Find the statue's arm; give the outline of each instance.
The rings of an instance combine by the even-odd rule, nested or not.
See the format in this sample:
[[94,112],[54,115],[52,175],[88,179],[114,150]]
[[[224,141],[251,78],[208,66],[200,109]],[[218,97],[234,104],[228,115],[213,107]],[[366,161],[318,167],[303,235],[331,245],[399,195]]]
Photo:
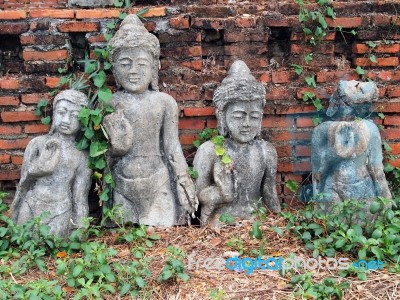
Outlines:
[[377,191],[378,195],[391,200],[392,196],[389,189],[388,184],[386,180],[383,168],[383,158],[381,146],[381,139],[379,131],[376,125],[371,122],[366,121],[370,123],[368,127],[370,128],[371,133],[371,137],[369,145],[370,149],[369,151],[367,168],[373,180],[376,184],[378,190]]
[[325,158],[329,147],[327,143],[328,128],[327,123],[331,122],[326,122],[321,124],[315,128],[312,135],[311,148],[312,177],[313,191],[313,195],[315,196],[321,192],[322,188],[322,179],[325,174],[325,170],[329,161]]
[[82,158],[75,175],[72,193],[72,221],[75,227],[79,228],[83,226],[83,219],[88,217],[89,213],[88,200],[88,195],[91,184],[91,176],[92,172],[88,166],[88,160],[86,156],[82,155],[85,158]]
[[184,210],[192,214],[197,209],[198,203],[195,186],[191,178],[187,172],[188,165],[184,156],[182,150],[179,140],[178,121],[179,120],[178,113],[178,108],[174,99],[166,94],[160,93],[160,97],[165,106],[161,136],[163,137],[164,152],[169,163],[173,170],[177,184],[177,188],[179,201]]
[[265,143],[264,147],[264,151],[266,154],[266,161],[267,159],[266,167],[263,178],[262,187],[263,196],[263,200],[265,204],[271,211],[276,212],[280,212],[281,210],[280,204],[278,198],[276,188],[277,159],[277,154],[276,150],[272,145]]

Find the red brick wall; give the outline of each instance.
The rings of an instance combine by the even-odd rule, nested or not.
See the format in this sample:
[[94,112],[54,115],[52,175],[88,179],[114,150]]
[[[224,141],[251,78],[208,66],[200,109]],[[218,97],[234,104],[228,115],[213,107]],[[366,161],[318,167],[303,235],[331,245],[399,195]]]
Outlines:
[[[216,126],[212,97],[215,88],[225,76],[227,69],[235,59],[243,59],[252,70],[257,79],[265,83],[267,90],[267,102],[263,124],[265,135],[277,148],[279,158],[278,191],[282,197],[292,197],[282,183],[288,179],[302,180],[310,172],[310,139],[313,127],[311,119],[315,112],[313,105],[303,105],[301,98],[306,88],[303,77],[296,75],[289,67],[289,63],[299,63],[308,46],[304,45],[297,14],[297,5],[280,1],[251,1],[232,4],[219,0],[183,1],[166,1],[166,6],[152,6],[147,15],[146,27],[158,36],[161,46],[160,89],[175,97],[181,110],[180,129],[180,140],[188,154],[192,148],[191,143],[203,128]],[[105,41],[101,33],[109,19],[118,16],[118,11],[111,9],[89,9],[67,8],[64,0],[13,1],[0,0],[0,35],[0,48],[3,52],[3,66],[0,70],[0,181],[15,183],[18,178],[24,149],[31,138],[48,132],[47,126],[41,125],[33,111],[38,100],[56,84],[60,76],[57,71],[59,67],[63,67],[70,53],[67,46],[81,38],[91,50],[96,44]],[[367,77],[377,82],[380,92],[379,109],[385,113],[386,119],[376,121],[385,127],[382,136],[393,148],[395,154],[400,153],[400,71],[399,66],[400,18],[395,15],[396,10],[400,13],[400,3],[396,1],[333,2],[338,18],[328,24],[332,27],[341,25],[344,31],[357,30],[358,36],[332,31],[319,46],[314,49],[314,59],[311,63],[311,71],[315,72],[318,87],[316,92],[322,99],[325,106],[339,79],[357,79],[356,66],[364,66]],[[380,44],[385,39],[389,45],[381,45],[374,50],[378,63],[370,66],[367,56],[368,48],[365,43],[370,40]]]

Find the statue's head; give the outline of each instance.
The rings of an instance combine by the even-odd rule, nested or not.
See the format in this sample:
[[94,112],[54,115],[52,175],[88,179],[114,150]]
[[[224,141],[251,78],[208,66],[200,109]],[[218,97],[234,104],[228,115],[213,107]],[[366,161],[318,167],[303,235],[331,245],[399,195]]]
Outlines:
[[64,90],[57,94],[53,102],[53,122],[50,130],[50,134],[57,132],[64,135],[76,135],[80,128],[80,123],[78,117],[81,108],[88,105],[88,100],[87,96],[83,93],[75,90]]
[[118,86],[131,93],[140,94],[147,90],[158,90],[158,78],[160,46],[157,37],[147,31],[140,20],[136,15],[131,14],[124,19],[119,29],[114,36],[109,42],[109,46],[111,46],[110,55],[110,60],[113,66],[114,75]]
[[259,135],[261,131],[261,125],[263,114],[263,109],[265,105],[265,89],[263,85],[255,80],[246,64],[242,61],[238,60],[232,64],[227,76],[216,90],[214,94],[213,101],[216,107],[218,123],[218,130],[221,135],[225,136],[229,136],[236,141],[240,143],[248,143]]
[[361,82],[353,80],[351,81],[340,81],[338,85],[337,89],[330,99],[329,103],[329,107],[326,113],[328,116],[338,120],[350,120],[359,117],[363,118],[368,116],[370,113],[370,108],[373,103],[378,100],[378,89],[375,83],[371,82]]

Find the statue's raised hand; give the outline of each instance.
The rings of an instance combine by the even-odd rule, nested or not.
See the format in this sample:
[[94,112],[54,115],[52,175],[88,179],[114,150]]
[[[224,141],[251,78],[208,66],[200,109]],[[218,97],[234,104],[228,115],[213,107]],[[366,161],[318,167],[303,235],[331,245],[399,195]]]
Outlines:
[[103,121],[103,125],[105,128],[110,138],[111,144],[111,150],[112,154],[117,156],[121,156],[125,154],[129,151],[133,144],[133,131],[132,127],[129,122],[124,116],[122,112],[116,112],[106,116]]
[[182,206],[183,210],[184,210],[190,214],[192,214],[197,210],[198,206],[199,203],[196,195],[196,191],[195,186],[189,175],[185,174],[184,175],[178,176],[177,185],[178,198],[181,206]]
[[60,142],[56,139],[48,139],[40,150],[37,157],[29,170],[29,173],[36,176],[44,176],[53,173],[56,167],[59,163],[61,155],[61,146]]
[[225,200],[224,203],[228,203],[232,201],[235,197],[235,175],[236,171],[232,169],[230,165],[224,165],[219,161],[214,164],[213,174],[215,183],[219,187],[222,194],[223,199]]

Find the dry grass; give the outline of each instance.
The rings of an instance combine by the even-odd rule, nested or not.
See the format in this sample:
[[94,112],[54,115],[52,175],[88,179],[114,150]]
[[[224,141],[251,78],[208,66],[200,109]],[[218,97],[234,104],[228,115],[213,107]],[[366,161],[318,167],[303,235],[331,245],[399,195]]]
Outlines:
[[[289,277],[281,277],[277,271],[263,270],[255,270],[251,275],[247,275],[243,272],[237,272],[226,269],[222,270],[208,270],[204,268],[187,270],[191,278],[186,282],[178,280],[167,283],[158,283],[157,278],[165,262],[166,248],[170,244],[181,248],[188,254],[194,253],[194,260],[200,259],[223,257],[225,252],[235,250],[230,247],[226,246],[226,242],[233,237],[238,237],[244,241],[244,256],[249,256],[250,249],[258,249],[260,244],[258,240],[250,239],[248,232],[250,231],[252,222],[248,221],[240,221],[232,226],[225,225],[218,229],[210,227],[193,227],[149,228],[162,237],[153,247],[147,251],[145,255],[152,258],[151,269],[153,275],[145,289],[140,295],[140,299],[210,299],[210,290],[224,290],[225,299],[293,299],[293,289],[288,287]],[[328,270],[314,270],[313,281],[319,282],[326,277],[335,277],[339,281],[347,280],[351,283],[350,289],[344,292],[344,299],[400,299],[400,274],[388,274],[385,270],[378,272],[370,272],[367,281],[360,281],[354,278],[344,279]],[[272,214],[262,225],[263,235],[268,242],[265,248],[266,256],[272,256],[281,255],[285,257],[291,253],[308,259],[312,254],[306,251],[301,243],[292,234],[286,233],[282,238],[271,230],[271,226],[285,227],[285,219]],[[46,260],[49,270],[45,273],[33,269],[22,277],[16,278],[17,283],[22,283],[40,278],[61,280],[56,274],[55,258],[50,258]],[[129,244],[116,244],[117,234],[109,232],[102,237],[97,239],[118,250],[117,256],[112,259],[122,261],[131,259]],[[66,291],[73,295],[73,289],[67,288],[65,283],[61,281]],[[104,296],[104,299],[121,299],[114,296]],[[126,297],[122,299],[130,299]]]

